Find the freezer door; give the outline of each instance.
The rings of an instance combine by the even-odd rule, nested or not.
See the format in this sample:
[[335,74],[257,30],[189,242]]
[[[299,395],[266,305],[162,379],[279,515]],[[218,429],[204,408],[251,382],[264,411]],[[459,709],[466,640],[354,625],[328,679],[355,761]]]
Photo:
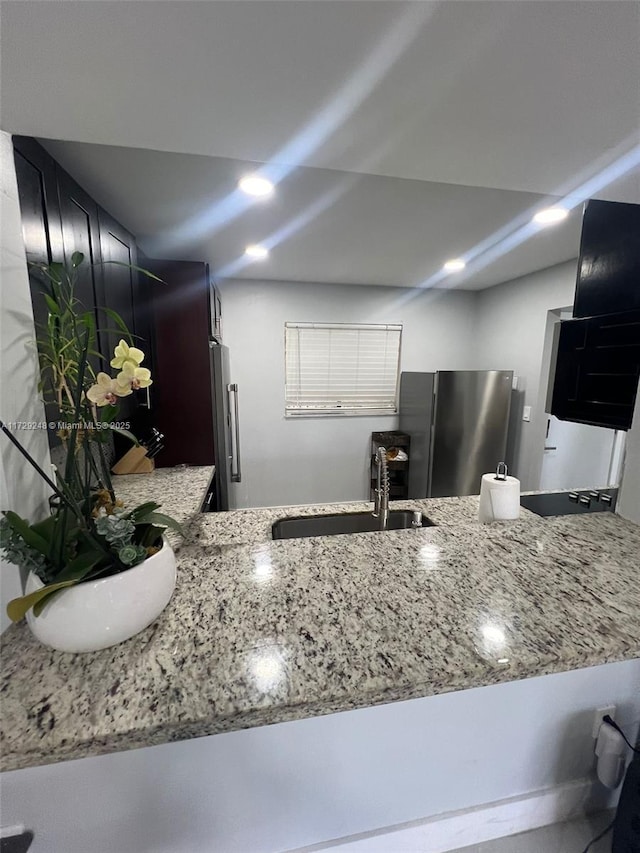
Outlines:
[[428,494],[431,429],[432,423],[435,373],[402,372],[400,384],[399,419],[399,429],[410,436],[410,448],[408,494],[409,499],[425,498]]
[[513,371],[441,371],[436,374],[435,401],[431,469],[430,496],[438,497],[479,494],[482,474],[495,470],[505,457],[513,379]]
[[229,385],[229,351],[227,347],[211,343],[210,347],[211,361],[211,373],[213,384],[213,408],[215,463],[216,510],[229,510],[229,485],[231,481],[231,421]]

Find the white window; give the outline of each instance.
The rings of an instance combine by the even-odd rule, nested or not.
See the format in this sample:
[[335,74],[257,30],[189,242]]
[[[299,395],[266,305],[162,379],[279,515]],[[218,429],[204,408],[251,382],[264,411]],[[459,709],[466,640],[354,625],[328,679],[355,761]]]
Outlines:
[[287,417],[338,415],[393,414],[397,412],[398,383],[402,325],[333,324],[315,323],[285,323],[285,413]]

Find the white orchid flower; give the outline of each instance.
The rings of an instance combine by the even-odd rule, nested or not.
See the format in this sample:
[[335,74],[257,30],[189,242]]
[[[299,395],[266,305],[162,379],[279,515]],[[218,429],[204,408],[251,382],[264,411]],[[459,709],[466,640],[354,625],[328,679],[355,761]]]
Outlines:
[[129,362],[136,368],[143,360],[144,356],[143,351],[135,347],[130,347],[122,338],[119,343],[115,348],[114,353],[114,357],[109,364],[114,368],[119,369],[123,369],[124,365]]
[[118,374],[117,379],[118,383],[134,389],[145,388],[152,384],[150,369],[139,367],[130,361],[125,361],[123,365],[122,371]]
[[132,393],[130,385],[121,383],[101,371],[96,378],[96,383],[86,393],[87,398],[93,403],[99,407],[104,406],[108,404],[113,405],[117,402],[117,398],[127,396]]

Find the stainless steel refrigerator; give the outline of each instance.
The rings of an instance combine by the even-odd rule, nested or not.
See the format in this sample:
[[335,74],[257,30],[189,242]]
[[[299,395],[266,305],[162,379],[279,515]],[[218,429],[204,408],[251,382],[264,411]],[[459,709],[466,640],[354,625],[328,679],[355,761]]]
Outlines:
[[399,429],[411,436],[410,449],[408,498],[438,497],[479,494],[482,474],[495,470],[505,457],[514,371],[494,371],[439,371],[435,373],[405,372],[401,373],[399,412]]
[[213,435],[215,459],[215,474],[203,508],[208,511],[220,511],[229,509],[231,504],[230,483],[241,482],[238,399],[238,385],[230,382],[229,355],[228,347],[210,341],[210,365],[212,385]]

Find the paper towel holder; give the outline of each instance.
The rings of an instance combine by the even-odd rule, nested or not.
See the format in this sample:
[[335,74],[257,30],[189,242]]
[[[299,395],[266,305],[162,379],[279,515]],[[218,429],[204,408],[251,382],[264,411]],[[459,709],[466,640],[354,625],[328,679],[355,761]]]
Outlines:
[[500,462],[497,467],[496,471],[495,480],[506,481],[508,473],[508,468],[505,462]]

